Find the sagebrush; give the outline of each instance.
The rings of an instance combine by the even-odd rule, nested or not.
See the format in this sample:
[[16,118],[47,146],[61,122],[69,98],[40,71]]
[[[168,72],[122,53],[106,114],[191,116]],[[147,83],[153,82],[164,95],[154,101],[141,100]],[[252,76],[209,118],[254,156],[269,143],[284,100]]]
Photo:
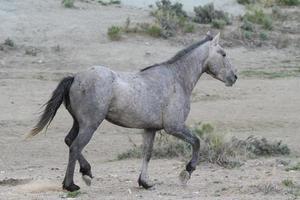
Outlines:
[[[248,157],[279,155],[285,155],[291,153],[288,147],[280,142],[271,142],[264,138],[260,138],[251,136],[244,140],[238,139],[234,137],[228,138],[225,134],[217,133],[214,130],[213,126],[209,124],[203,124],[201,125],[196,125],[191,128],[191,132],[200,138],[201,143],[200,148],[200,157],[201,161],[211,162],[226,167],[230,168],[242,165],[242,161],[247,157]],[[185,159],[190,158],[192,149],[190,145],[162,132],[157,136],[154,146],[153,152],[152,154],[153,158],[170,158],[179,157]],[[127,151],[118,155],[118,159],[138,158],[142,158],[142,146],[140,145],[133,144],[133,147]]]

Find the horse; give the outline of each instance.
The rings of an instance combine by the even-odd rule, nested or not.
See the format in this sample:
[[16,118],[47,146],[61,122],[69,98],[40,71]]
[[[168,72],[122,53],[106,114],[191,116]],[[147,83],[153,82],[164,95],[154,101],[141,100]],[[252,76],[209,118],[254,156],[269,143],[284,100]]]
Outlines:
[[227,86],[232,86],[237,80],[236,70],[230,62],[224,49],[219,45],[220,33],[213,37],[209,32],[202,40],[180,51],[172,58],[164,62],[147,67],[137,72],[126,73],[122,72],[116,72],[104,66],[95,66],[85,71],[79,72],[74,75],[63,78],[45,105],[45,108],[38,122],[28,135],[29,138],[37,134],[50,124],[61,104],[64,104],[73,119],[73,126],[65,138],[65,142],[69,148],[69,158],[64,180],[61,187],[68,191],[75,191],[81,188],[73,182],[74,171],[77,159],[79,161],[80,171],[85,182],[89,185],[93,177],[90,164],[85,158],[82,153],[83,148],[88,144],[94,132],[104,120],[120,126],[130,128],[143,129],[143,153],[142,166],[138,181],[139,186],[149,190],[154,184],[149,180],[147,172],[153,146],[154,139],[157,131],[161,130],[186,142],[192,146],[192,157],[180,174],[181,180],[184,184],[189,180],[199,161],[199,153],[200,143],[199,138],[193,135],[185,123],[190,110],[191,98],[192,91],[202,74],[206,73],[223,82]]

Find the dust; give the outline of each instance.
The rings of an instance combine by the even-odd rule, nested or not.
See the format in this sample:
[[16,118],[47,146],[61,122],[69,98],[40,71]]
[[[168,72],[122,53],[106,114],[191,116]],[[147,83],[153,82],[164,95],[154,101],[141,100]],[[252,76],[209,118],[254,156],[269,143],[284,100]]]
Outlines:
[[16,191],[18,192],[27,193],[36,193],[53,192],[57,192],[62,191],[62,188],[60,183],[59,182],[44,180],[36,180],[38,181],[33,181],[25,183],[26,184],[19,185],[16,187]]

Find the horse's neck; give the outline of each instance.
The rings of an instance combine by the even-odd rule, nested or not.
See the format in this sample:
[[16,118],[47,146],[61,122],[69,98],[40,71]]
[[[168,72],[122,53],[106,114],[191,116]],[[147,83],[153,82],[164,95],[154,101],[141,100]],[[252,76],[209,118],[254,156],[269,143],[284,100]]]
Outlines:
[[208,42],[198,47],[188,54],[174,63],[173,62],[172,67],[176,75],[179,79],[181,83],[185,88],[187,93],[188,91],[191,95],[191,93],[196,84],[200,77],[205,71],[205,62],[208,57],[209,51],[209,44]]

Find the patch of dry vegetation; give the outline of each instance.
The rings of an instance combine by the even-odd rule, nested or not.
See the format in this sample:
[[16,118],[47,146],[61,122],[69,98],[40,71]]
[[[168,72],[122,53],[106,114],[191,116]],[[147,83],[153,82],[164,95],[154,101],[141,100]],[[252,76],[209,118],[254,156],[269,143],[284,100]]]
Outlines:
[[124,27],[120,27],[122,31],[121,32],[122,34],[127,33],[143,34],[158,38],[160,37],[166,39],[180,34],[183,35],[187,33],[191,33],[195,32],[196,23],[205,24],[211,24],[212,27],[218,29],[223,29],[227,25],[231,23],[230,19],[229,14],[215,9],[213,3],[202,6],[198,6],[194,8],[195,17],[188,16],[188,14],[183,9],[183,5],[177,2],[173,3],[168,0],[161,0],[156,2],[155,6],[152,7],[153,9],[150,14],[155,20],[151,23],[140,23],[132,24],[129,18],[127,20]]
[[16,48],[16,45],[14,41],[10,38],[6,38],[4,42],[0,44],[0,51],[4,51],[14,49]]
[[97,2],[104,6],[113,5],[117,5],[121,4],[121,1],[119,0],[109,0],[111,1],[98,0]]
[[198,6],[194,7],[195,17],[194,16],[194,21],[201,24],[212,24],[210,25],[214,28],[220,29],[224,28],[225,25],[229,25],[231,24],[231,20],[229,14],[225,12],[220,10],[216,10],[213,3],[210,3],[203,6]]
[[292,6],[299,5],[300,1],[298,0],[238,0],[236,1],[240,4],[246,5],[253,4],[263,4],[265,6],[272,6],[277,5]]
[[300,171],[300,162],[296,163],[296,164],[292,166],[287,168],[286,171]]
[[278,185],[274,183],[266,182],[267,183],[257,184],[259,185],[254,185],[250,186],[250,189],[253,191],[250,193],[263,193],[265,195],[280,193],[282,192],[282,190]]
[[76,0],[62,0],[62,5],[66,8],[73,8],[74,6],[74,1]]
[[296,28],[299,23],[294,16],[298,16],[294,12],[294,8],[289,8],[285,6],[293,4],[280,2],[280,0],[238,0],[239,3],[245,5],[246,11],[245,15],[239,18],[241,24],[224,39],[232,42],[232,43],[255,47],[267,46],[271,45],[276,47],[280,49],[285,48],[292,44],[297,46],[297,42],[293,43],[296,39],[295,35],[293,35],[297,33],[297,28]]
[[[192,133],[199,137],[201,141],[200,157],[201,161],[214,163],[225,167],[230,168],[242,165],[245,158],[253,158],[259,156],[267,156],[286,155],[290,153],[288,146],[279,142],[271,142],[264,138],[260,138],[251,136],[244,140],[241,140],[234,137],[230,138],[226,137],[226,135],[215,132],[213,127],[209,124],[204,124],[202,125],[197,125],[191,128]],[[190,145],[162,132],[157,136],[152,154],[154,158],[172,158],[176,157],[185,158],[190,158],[192,149]],[[133,143],[133,147],[127,151],[118,155],[118,159],[141,158],[142,156],[142,147]]]
[[293,77],[300,77],[300,67],[295,67],[293,68],[287,69],[275,71],[265,70],[264,69],[246,70],[241,71],[240,74],[241,75],[245,77],[251,78],[255,78],[272,79],[282,78]]
[[116,41],[121,39],[122,29],[121,27],[117,26],[112,26],[108,28],[107,34],[110,39],[111,40]]

